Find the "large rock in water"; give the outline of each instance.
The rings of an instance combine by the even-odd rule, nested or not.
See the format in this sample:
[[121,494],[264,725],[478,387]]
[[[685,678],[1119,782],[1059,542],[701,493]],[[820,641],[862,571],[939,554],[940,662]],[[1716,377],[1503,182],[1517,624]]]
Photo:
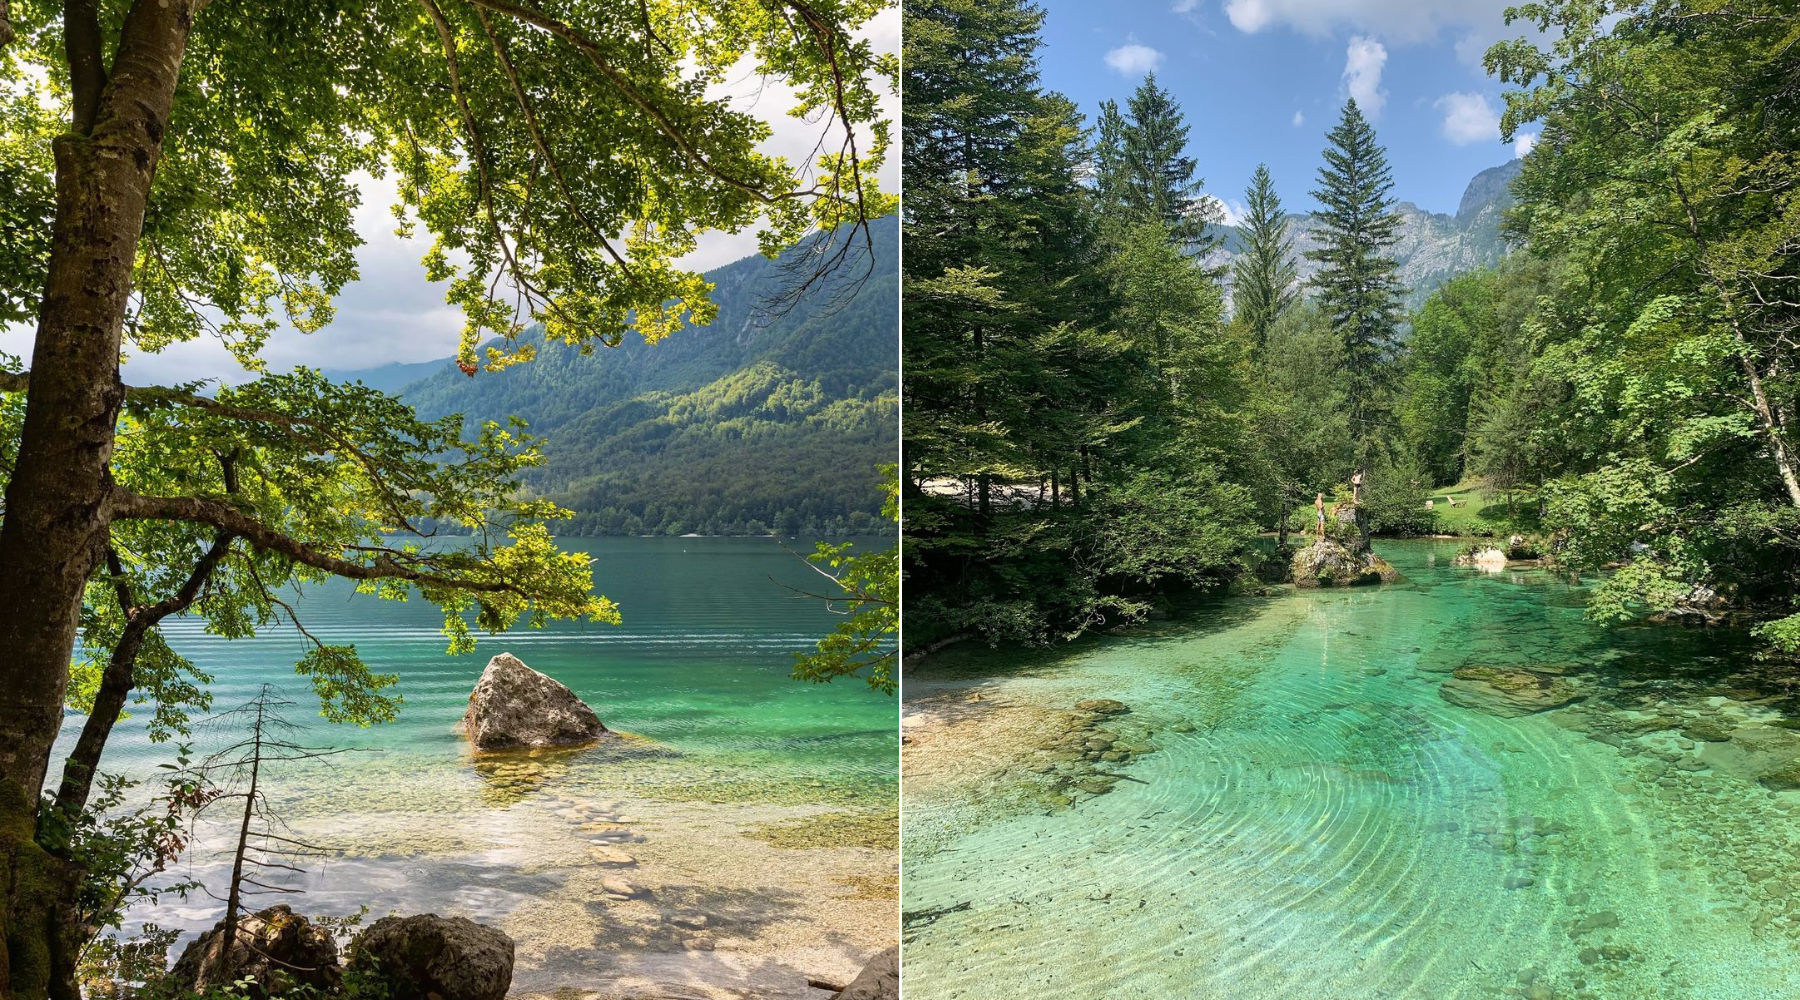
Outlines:
[[222,966],[222,925],[204,933],[183,952],[170,973],[176,986],[199,992],[247,979],[257,984],[251,996],[285,995],[305,986],[327,993],[341,988],[342,976],[336,944],[330,932],[313,924],[286,905],[277,905],[253,914],[241,916],[231,946],[229,974]]
[[875,955],[847,987],[834,995],[833,1000],[898,1000],[900,975],[899,968],[899,948],[897,944]]
[[1327,537],[1295,551],[1291,560],[1292,580],[1299,587],[1351,586],[1393,582],[1400,577],[1392,566],[1368,549],[1366,542],[1358,539],[1349,545]]
[[1580,699],[1582,695],[1574,682],[1565,678],[1527,670],[1482,666],[1456,668],[1452,677],[1439,687],[1440,696],[1452,704],[1498,716],[1512,718],[1561,707]]
[[460,726],[478,749],[548,746],[587,742],[608,733],[597,714],[565,685],[527,666],[508,652],[492,657],[474,689]]
[[353,970],[373,970],[374,976],[386,987],[389,1000],[503,1000],[511,985],[514,961],[514,941],[504,933],[462,917],[444,918],[431,913],[406,917],[384,917],[374,922],[350,944],[349,967]]

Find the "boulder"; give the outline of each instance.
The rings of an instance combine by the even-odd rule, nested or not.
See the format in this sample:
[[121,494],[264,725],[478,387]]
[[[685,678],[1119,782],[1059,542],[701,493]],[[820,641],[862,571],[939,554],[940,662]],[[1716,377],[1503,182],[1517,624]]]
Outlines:
[[833,1000],[899,1000],[899,946],[895,945],[875,955],[848,986],[834,995]]
[[1392,582],[1400,578],[1392,566],[1368,549],[1359,538],[1347,544],[1327,537],[1293,553],[1291,564],[1293,582],[1299,587],[1352,586]]
[[1575,683],[1565,678],[1519,669],[1479,666],[1456,668],[1451,679],[1444,681],[1439,688],[1440,696],[1451,704],[1507,718],[1518,717],[1567,705],[1583,697]]
[[249,978],[257,986],[249,994],[258,997],[282,995],[306,986],[323,992],[340,989],[343,976],[333,935],[285,905],[277,905],[239,918],[230,953],[229,971],[222,967],[223,923],[200,935],[181,955],[170,972],[172,982],[181,989],[201,992]]
[[514,942],[506,934],[464,918],[425,914],[406,917],[385,917],[374,922],[350,944],[348,965],[351,970],[368,971],[386,988],[389,1000],[503,1000],[511,986],[514,961]]
[[1491,545],[1474,545],[1457,554],[1453,561],[1453,566],[1477,568],[1489,573],[1498,573],[1507,569],[1508,555],[1506,551]]
[[470,696],[470,703],[459,725],[478,749],[551,746],[588,742],[599,738],[608,732],[594,711],[565,685],[531,668],[509,653],[501,653],[491,659]]

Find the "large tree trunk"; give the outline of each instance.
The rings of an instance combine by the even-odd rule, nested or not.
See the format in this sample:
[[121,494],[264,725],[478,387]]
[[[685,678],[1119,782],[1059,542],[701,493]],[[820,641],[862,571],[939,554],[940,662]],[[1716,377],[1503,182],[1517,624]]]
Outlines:
[[73,75],[74,129],[54,142],[58,195],[48,276],[40,309],[24,423],[0,533],[0,742],[0,882],[6,895],[0,911],[0,995],[12,1000],[76,998],[67,885],[79,875],[37,843],[38,800],[58,732],[84,588],[106,545],[114,429],[123,393],[118,371],[121,336],[148,196],[197,0],[135,3],[125,20],[111,77],[102,84],[90,75],[98,53],[98,23],[76,3],[67,26]]

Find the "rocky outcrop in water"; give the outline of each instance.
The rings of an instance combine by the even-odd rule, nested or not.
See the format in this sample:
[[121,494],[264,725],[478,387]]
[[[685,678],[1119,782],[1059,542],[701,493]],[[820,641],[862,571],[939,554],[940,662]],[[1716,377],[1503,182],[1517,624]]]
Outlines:
[[1291,559],[1291,573],[1294,584],[1299,587],[1343,587],[1393,582],[1399,579],[1399,574],[1391,565],[1371,551],[1365,537],[1355,536],[1347,542],[1326,537],[1295,551]]
[[491,659],[470,696],[470,703],[459,725],[478,749],[555,746],[594,741],[609,732],[593,710],[563,684],[531,668],[509,653],[501,653]]
[[846,987],[834,995],[833,1000],[899,1000],[899,947],[895,945],[875,955]]
[[1483,666],[1469,666],[1456,669],[1451,678],[1440,684],[1439,695],[1452,704],[1498,716],[1511,718],[1562,707],[1578,700],[1583,696],[1576,683],[1564,677],[1520,669]]
[[374,969],[390,1000],[504,1000],[511,985],[514,961],[514,942],[507,934],[464,918],[426,914],[407,917],[385,917],[374,922],[350,944],[350,969]]
[[340,988],[343,979],[334,937],[284,904],[240,917],[230,951],[229,972],[222,964],[223,924],[205,932],[182,953],[169,975],[175,986],[200,992],[245,980],[255,984],[249,995],[257,997],[281,995],[306,987],[326,992]]

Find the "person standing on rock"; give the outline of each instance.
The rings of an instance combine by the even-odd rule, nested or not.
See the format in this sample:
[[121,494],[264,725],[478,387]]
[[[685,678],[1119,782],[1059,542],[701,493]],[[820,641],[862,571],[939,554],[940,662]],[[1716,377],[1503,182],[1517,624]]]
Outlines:
[[1315,500],[1316,520],[1316,535],[1319,540],[1323,540],[1325,536],[1326,510],[1323,498],[1323,492],[1318,492]]
[[1353,492],[1353,504],[1360,507],[1360,495],[1363,482],[1363,474],[1362,470],[1358,469],[1353,474],[1351,481]]

